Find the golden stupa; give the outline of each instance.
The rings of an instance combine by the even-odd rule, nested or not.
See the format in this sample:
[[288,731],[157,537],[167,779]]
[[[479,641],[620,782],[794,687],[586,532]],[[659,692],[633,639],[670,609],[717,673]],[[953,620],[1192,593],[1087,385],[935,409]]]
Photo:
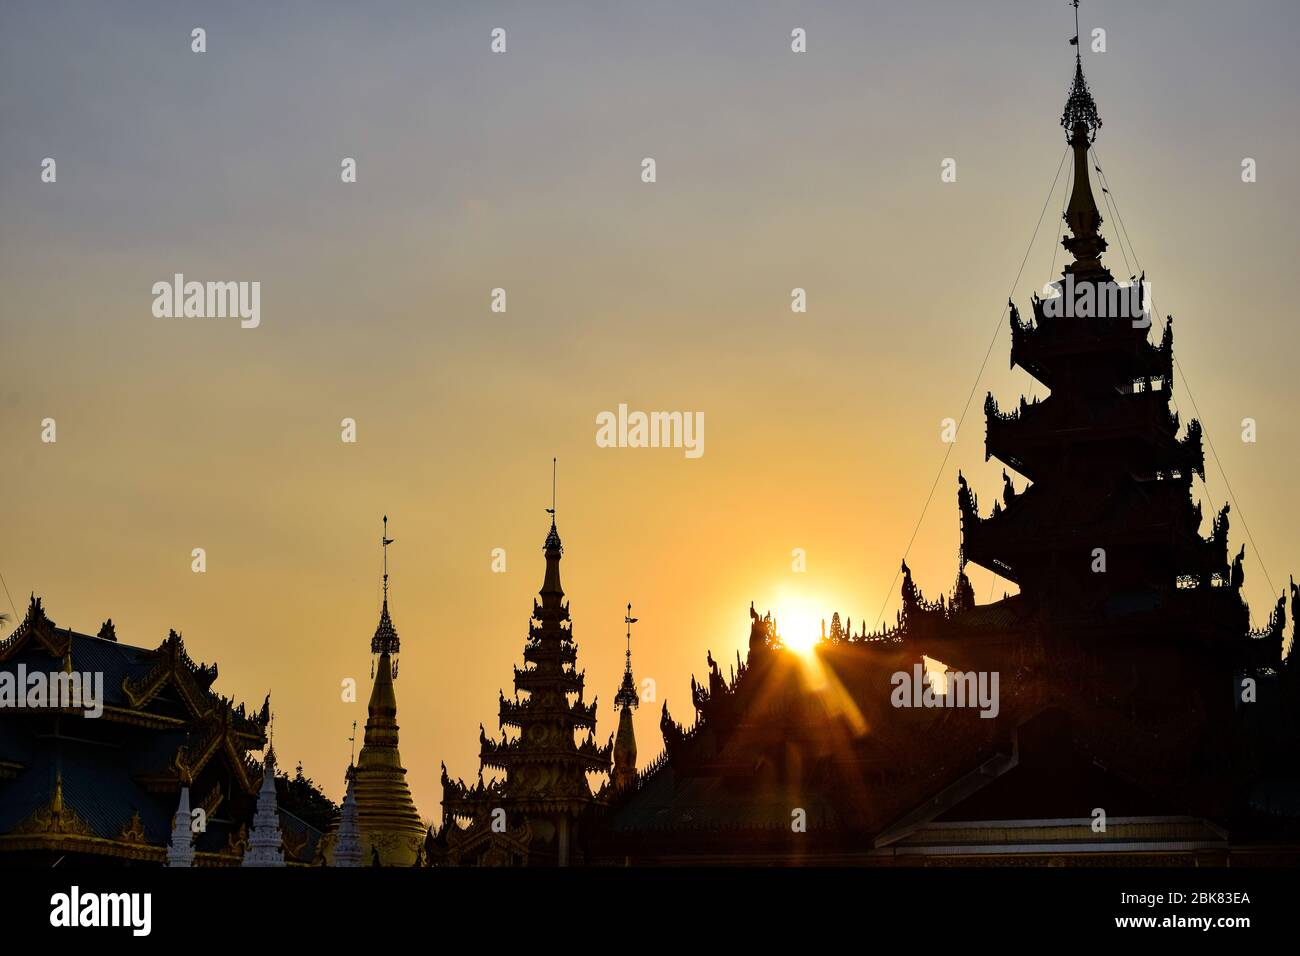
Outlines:
[[398,749],[399,728],[396,719],[397,705],[394,688],[399,640],[389,614],[386,548],[391,541],[387,536],[385,516],[383,541],[385,550],[384,597],[380,620],[372,641],[371,652],[378,655],[362,747],[355,767],[351,769],[363,855],[362,865],[411,866],[421,856],[426,829],[413,802]]

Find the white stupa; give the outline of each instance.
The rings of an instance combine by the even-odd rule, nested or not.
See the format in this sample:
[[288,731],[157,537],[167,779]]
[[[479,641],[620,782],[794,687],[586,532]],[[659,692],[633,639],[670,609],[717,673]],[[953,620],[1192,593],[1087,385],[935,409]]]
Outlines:
[[193,833],[191,821],[190,795],[188,786],[182,786],[177,810],[174,818],[171,838],[167,852],[167,867],[192,867],[194,858]]
[[275,760],[273,746],[267,751],[263,781],[258,797],[252,830],[241,865],[245,867],[285,867],[275,787]]
[[332,865],[336,867],[360,867],[363,863],[363,855],[360,832],[357,821],[357,808],[354,792],[352,768],[350,766],[347,775],[347,787],[342,804],[340,820],[332,853]]

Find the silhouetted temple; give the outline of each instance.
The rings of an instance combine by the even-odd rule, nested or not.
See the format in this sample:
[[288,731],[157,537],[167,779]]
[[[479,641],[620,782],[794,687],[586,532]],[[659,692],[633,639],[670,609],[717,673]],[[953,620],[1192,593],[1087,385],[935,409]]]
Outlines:
[[[249,755],[266,747],[270,699],[252,713],[213,691],[218,667],[193,662],[174,630],[155,649],[120,643],[111,619],[94,636],[59,627],[48,618],[40,600],[33,595],[22,623],[0,645],[0,684],[21,694],[35,680],[50,682],[76,674],[102,677],[102,713],[95,716],[63,699],[29,700],[22,706],[0,693],[0,864],[53,865],[57,860],[67,864],[165,865],[178,808],[191,831],[190,807],[203,811],[201,828],[172,856],[188,866],[239,866],[248,848],[265,767]],[[285,861],[306,865],[314,859],[322,833],[314,826],[280,805],[278,821]]]
[[[553,518],[544,546],[546,569],[539,602],[535,600],[524,652],[525,668],[514,668],[515,698],[499,697],[500,741],[489,738],[480,724],[481,766],[478,783],[472,787],[451,779],[442,765],[443,823],[427,842],[429,862],[438,865],[576,865],[588,861],[587,833],[606,791],[593,795],[586,775],[609,773],[612,742],[600,747],[595,740],[596,702],[583,703],[585,674],[576,670],[577,645],[572,638],[571,621],[560,580],[559,565],[564,550]],[[505,777],[485,784],[482,769],[501,771]],[[514,740],[506,737],[507,726],[518,732]],[[582,743],[576,741],[575,732],[588,731]]]
[[[694,724],[685,729],[662,707],[663,755],[611,797],[591,854],[595,863],[854,863],[874,865],[1263,863],[1300,860],[1300,663],[1284,654],[1285,594],[1261,631],[1253,631],[1242,591],[1244,549],[1229,561],[1227,505],[1212,520],[1207,539],[1190,483],[1204,468],[1201,425],[1170,410],[1174,372],[1172,319],[1153,345],[1148,296],[1138,284],[1118,287],[1100,258],[1107,247],[1090,181],[1089,147],[1101,123],[1079,60],[1062,118],[1075,169],[1063,245],[1071,257],[1051,298],[1034,298],[1028,322],[1010,305],[1011,359],[1051,391],[1004,413],[991,394],[986,401],[986,452],[1029,481],[1019,490],[1005,470],[1002,500],[983,512],[964,476],[957,476],[962,545],[956,584],[948,600],[925,601],[905,563],[897,624],[883,632],[855,634],[835,617],[830,634],[809,658],[784,650],[775,621],[752,610],[748,655],[725,674],[710,654],[707,684],[693,684]],[[951,706],[957,687],[927,685],[930,705],[896,689],[921,674],[927,658],[963,675],[998,675],[994,707]],[[964,568],[969,560],[1019,585],[1018,595],[978,606]],[[1293,617],[1300,594],[1291,586]]]

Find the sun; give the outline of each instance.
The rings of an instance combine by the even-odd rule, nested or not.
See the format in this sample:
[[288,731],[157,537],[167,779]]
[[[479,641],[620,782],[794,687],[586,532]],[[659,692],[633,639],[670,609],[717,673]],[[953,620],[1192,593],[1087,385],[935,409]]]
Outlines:
[[825,615],[823,608],[816,602],[802,595],[784,594],[779,596],[776,607],[773,612],[776,619],[778,633],[785,647],[796,653],[807,656],[812,654],[815,648],[821,641],[822,625]]
[[803,626],[806,622],[800,621],[801,626],[794,630],[790,630],[787,625],[783,625],[782,641],[785,647],[797,653],[806,655],[812,653],[815,647],[820,641],[820,631],[813,631],[810,627]]

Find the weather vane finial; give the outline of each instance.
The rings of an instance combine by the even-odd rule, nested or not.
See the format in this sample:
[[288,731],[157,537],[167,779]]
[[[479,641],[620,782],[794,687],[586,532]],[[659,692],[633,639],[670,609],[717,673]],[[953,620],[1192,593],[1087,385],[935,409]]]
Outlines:
[[631,612],[632,606],[630,601],[627,606],[627,613],[625,617],[625,622],[627,625],[627,656],[630,667],[630,662],[631,652],[630,648],[631,640],[631,625],[637,622],[637,618],[631,616]]
[[383,586],[385,602],[388,594],[388,583],[387,548],[394,541],[387,534],[387,524],[388,520],[386,514],[383,517],[383,533],[381,538],[383,553]]
[[1102,123],[1095,103],[1083,73],[1081,58],[1078,14],[1079,0],[1069,0],[1075,11],[1075,34],[1069,41],[1076,49],[1076,70],[1060,122],[1067,134],[1067,142],[1074,145],[1077,139],[1084,147],[1093,142]]
[[556,483],[557,459],[553,457],[552,464],[552,507],[545,509],[552,519],[551,525],[544,544],[544,550],[549,557],[553,554],[557,556],[562,553],[562,546],[556,525]]

